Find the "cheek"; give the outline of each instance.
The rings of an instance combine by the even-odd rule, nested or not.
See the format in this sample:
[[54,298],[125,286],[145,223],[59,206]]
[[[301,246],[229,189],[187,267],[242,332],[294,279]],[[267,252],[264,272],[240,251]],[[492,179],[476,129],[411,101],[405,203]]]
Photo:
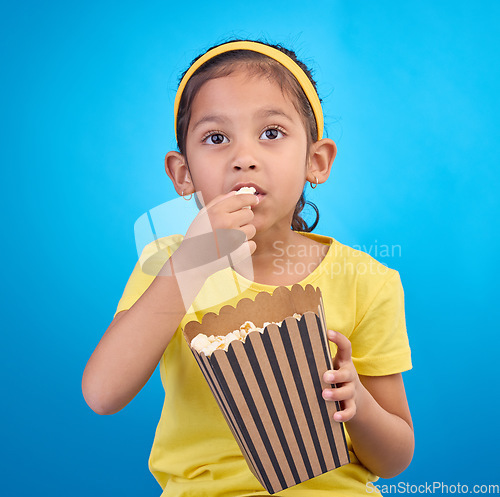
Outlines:
[[210,163],[206,162],[203,163],[195,162],[191,159],[189,163],[190,176],[195,189],[202,192],[203,198],[209,202],[220,193],[220,190],[223,180],[215,168],[210,168]]
[[283,179],[288,180],[288,182],[300,182],[305,183],[305,179],[307,175],[309,157],[307,152],[305,152],[303,147],[298,147],[292,150],[287,150],[279,156],[282,166],[280,169],[280,174],[283,175]]

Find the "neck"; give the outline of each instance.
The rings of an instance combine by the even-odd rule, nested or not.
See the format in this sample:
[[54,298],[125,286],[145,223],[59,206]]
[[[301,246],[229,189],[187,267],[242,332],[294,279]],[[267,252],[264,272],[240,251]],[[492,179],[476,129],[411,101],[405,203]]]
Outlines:
[[[252,266],[254,274],[254,281],[267,284],[278,285],[283,285],[292,284],[301,280],[306,275],[296,275],[293,269],[298,261],[297,254],[300,253],[300,247],[303,247],[311,241],[307,238],[287,228],[286,230],[282,230],[263,233],[260,233],[253,238],[257,246],[256,250],[252,256]],[[287,268],[286,273],[282,268]]]
[[273,285],[289,285],[300,282],[320,264],[328,251],[329,247],[291,230],[288,226],[279,230],[276,225],[272,229],[257,233],[253,239],[256,244],[256,250],[251,257],[251,266],[248,265],[248,259],[243,263],[235,266],[235,270],[241,275],[258,283]]
[[267,259],[273,259],[277,257],[281,257],[282,248],[295,244],[301,235],[291,230],[289,226],[283,227],[276,227],[276,226],[268,230],[256,234],[253,239],[257,245],[256,250],[253,255],[253,258],[257,258],[262,260]]

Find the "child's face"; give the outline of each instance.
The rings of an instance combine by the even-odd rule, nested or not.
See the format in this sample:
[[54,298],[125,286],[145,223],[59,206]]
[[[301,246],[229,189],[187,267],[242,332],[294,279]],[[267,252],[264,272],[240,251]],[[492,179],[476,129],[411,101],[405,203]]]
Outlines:
[[205,205],[217,196],[251,183],[259,193],[259,204],[253,208],[255,215],[253,223],[259,232],[277,225],[289,230],[295,206],[302,192],[306,179],[306,166],[308,162],[307,134],[302,119],[289,98],[284,95],[277,84],[261,76],[251,76],[243,69],[228,76],[210,80],[201,87],[193,101],[186,142],[186,155],[195,189],[202,192]]

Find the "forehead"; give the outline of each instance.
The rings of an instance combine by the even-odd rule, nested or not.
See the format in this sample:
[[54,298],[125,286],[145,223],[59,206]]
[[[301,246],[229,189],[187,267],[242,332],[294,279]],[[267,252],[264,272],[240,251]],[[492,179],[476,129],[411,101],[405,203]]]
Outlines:
[[273,105],[287,108],[289,112],[299,115],[291,98],[284,90],[283,86],[270,76],[261,72],[251,71],[241,66],[229,74],[210,79],[202,85],[193,99],[191,111],[192,115],[214,109],[221,111],[235,110],[235,105],[240,112],[248,111],[256,107]]

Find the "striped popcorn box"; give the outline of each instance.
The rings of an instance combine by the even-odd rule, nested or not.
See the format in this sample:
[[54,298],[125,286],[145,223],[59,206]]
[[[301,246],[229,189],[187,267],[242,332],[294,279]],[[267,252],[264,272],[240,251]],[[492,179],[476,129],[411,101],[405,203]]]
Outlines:
[[218,314],[207,313],[200,323],[192,321],[185,326],[184,335],[189,344],[198,334],[211,335],[228,335],[248,320],[264,330],[249,332],[244,341],[232,340],[225,350],[216,350],[208,356],[191,349],[252,472],[267,491],[272,494],[327,472],[350,462],[345,437],[343,424],[333,421],[333,415],[339,408],[338,403],[326,402],[322,397],[322,390],[330,385],[324,383],[322,377],[325,371],[333,367],[326,334],[325,319],[320,289],[308,285],[304,288],[296,284],[290,289],[280,286],[271,294],[264,292],[258,294],[254,300],[242,299],[236,307],[224,306]]

